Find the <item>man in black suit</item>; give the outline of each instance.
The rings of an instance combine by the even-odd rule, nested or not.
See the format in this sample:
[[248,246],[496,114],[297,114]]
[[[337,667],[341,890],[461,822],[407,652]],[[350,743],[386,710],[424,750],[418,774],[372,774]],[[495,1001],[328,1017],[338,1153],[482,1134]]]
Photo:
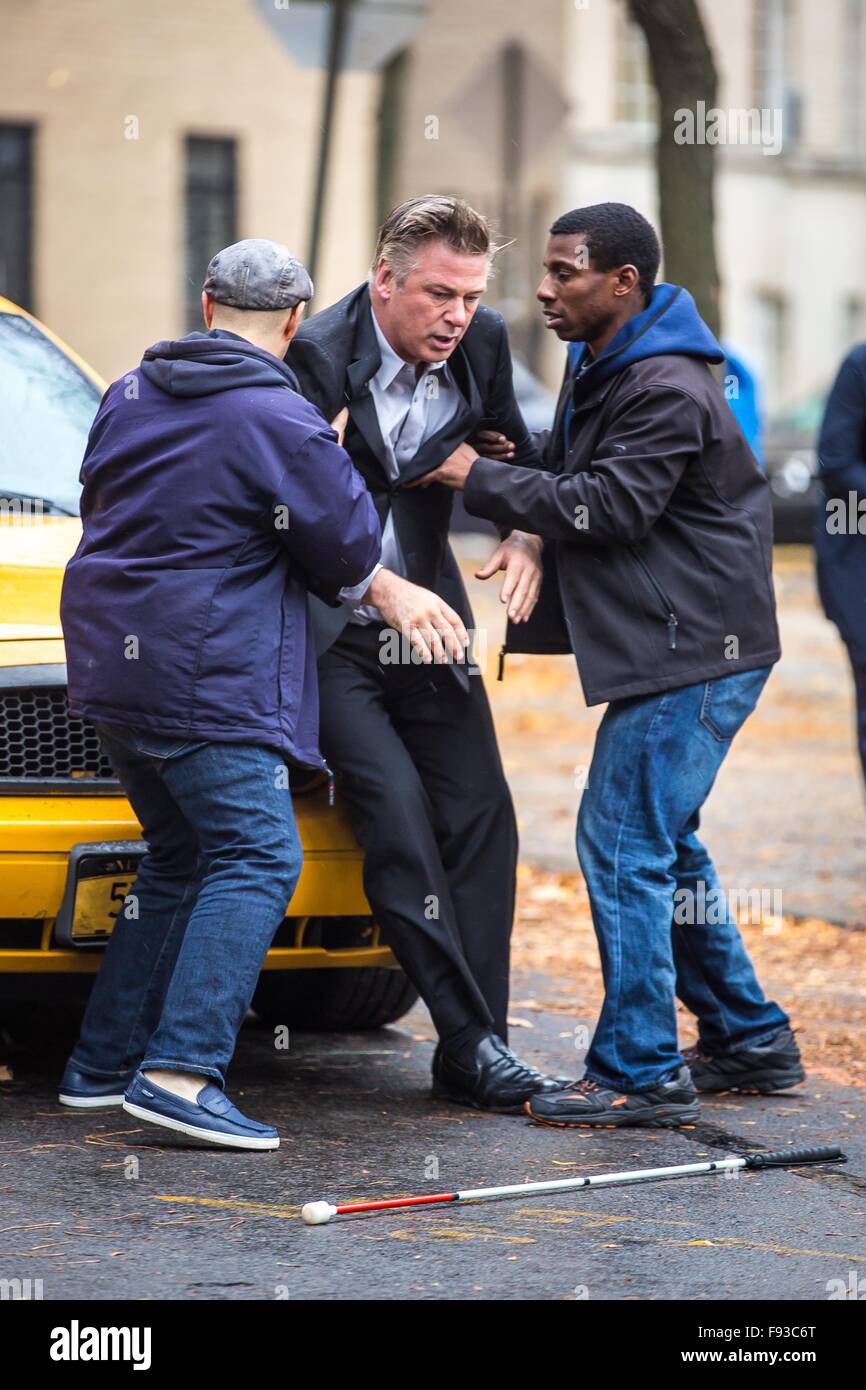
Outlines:
[[[510,932],[513,920],[517,838],[514,816],[481,677],[470,663],[449,660],[434,612],[422,635],[427,660],[418,661],[419,633],[386,628],[379,608],[359,602],[365,585],[344,591],[340,610],[315,603],[323,751],[340,780],[365,857],[365,892],[385,937],[430,1010],[440,1038],[433,1065],[436,1093],[485,1108],[513,1111],[530,1097],[565,1085],[521,1063],[506,1046]],[[494,249],[486,221],[457,198],[422,197],[394,209],[380,230],[371,279],[301,326],[287,357],[305,394],[331,420],[347,410],[344,444],[373,497],[384,532],[379,591],[388,587],[388,612],[418,610],[417,585],[432,590],[470,631],[473,615],[447,540],[453,493],[440,484],[412,487],[482,425],[513,442],[513,460],[528,466],[539,462],[514,398],[509,345],[502,317],[480,303]],[[539,591],[541,541],[521,532],[510,532],[478,574],[484,579],[504,570],[502,598],[514,623],[528,619]]]

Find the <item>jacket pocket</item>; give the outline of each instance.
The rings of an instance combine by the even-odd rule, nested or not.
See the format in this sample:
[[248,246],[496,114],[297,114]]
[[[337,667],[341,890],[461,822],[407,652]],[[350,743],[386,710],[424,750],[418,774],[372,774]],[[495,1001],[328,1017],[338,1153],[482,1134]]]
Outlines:
[[675,650],[677,646],[677,640],[678,618],[670,600],[665,592],[634,545],[629,545],[629,550],[645,577],[657,599],[660,615],[664,617],[667,627],[667,644],[669,650]]

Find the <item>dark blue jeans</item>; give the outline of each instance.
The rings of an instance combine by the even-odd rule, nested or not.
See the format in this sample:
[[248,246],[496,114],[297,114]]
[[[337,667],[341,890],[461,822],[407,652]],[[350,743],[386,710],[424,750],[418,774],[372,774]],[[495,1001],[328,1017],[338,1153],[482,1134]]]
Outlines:
[[587,1077],[627,1093],[647,1089],[674,1074],[683,1063],[677,1043],[676,996],[698,1017],[700,1043],[710,1051],[734,1051],[766,1039],[789,1022],[784,1012],[764,996],[707,852],[697,837],[700,811],[734,737],[754,707],[770,672],[762,669],[651,695],[611,702],[602,720],[578,818],[577,851],[587,884],[605,984],[605,1000],[586,1062]]
[[250,745],[206,743],[162,736],[112,725],[98,725],[98,732],[143,830],[148,847],[135,882],[119,914],[90,998],[73,1061],[85,1072],[100,1077],[120,1076],[132,1067],[179,1070],[210,1077],[221,1085],[268,949],[301,873],[302,854],[283,757],[277,750]]

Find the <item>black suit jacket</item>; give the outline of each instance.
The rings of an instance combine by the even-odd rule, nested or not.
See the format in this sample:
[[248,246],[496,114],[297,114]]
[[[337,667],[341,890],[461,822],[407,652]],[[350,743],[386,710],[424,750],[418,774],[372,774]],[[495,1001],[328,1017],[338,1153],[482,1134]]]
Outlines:
[[[459,387],[462,400],[456,415],[447,425],[425,441],[398,484],[389,477],[385,449],[369,384],[382,362],[373,323],[369,287],[366,282],[333,305],[302,324],[285,358],[299,379],[302,393],[331,421],[347,405],[350,417],[343,443],[371,493],[383,528],[391,511],[410,580],[435,591],[458,612],[468,628],[474,626],[471,609],[448,538],[453,491],[438,482],[420,490],[403,486],[435,468],[479,427],[498,430],[515,443],[515,463],[537,468],[541,460],[519,411],[513,389],[511,353],[502,315],[482,304],[478,306],[465,335],[449,359],[449,368]],[[319,655],[334,642],[348,619],[346,608],[333,609],[312,598],[313,619]]]

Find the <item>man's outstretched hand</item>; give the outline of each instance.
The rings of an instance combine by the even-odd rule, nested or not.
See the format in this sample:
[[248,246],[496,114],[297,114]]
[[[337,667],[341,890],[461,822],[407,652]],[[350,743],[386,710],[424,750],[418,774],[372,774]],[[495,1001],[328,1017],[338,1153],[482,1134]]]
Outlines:
[[380,569],[374,577],[362,601],[376,605],[388,625],[406,636],[424,663],[444,663],[450,660],[462,661],[470,641],[460,616],[436,594],[401,577],[386,569]]
[[510,536],[499,544],[483,567],[475,572],[477,579],[488,579],[501,570],[506,571],[500,596],[501,602],[508,605],[508,618],[514,623],[524,622],[529,618],[538,600],[543,574],[541,557],[543,543],[539,537],[523,532],[512,532]]

